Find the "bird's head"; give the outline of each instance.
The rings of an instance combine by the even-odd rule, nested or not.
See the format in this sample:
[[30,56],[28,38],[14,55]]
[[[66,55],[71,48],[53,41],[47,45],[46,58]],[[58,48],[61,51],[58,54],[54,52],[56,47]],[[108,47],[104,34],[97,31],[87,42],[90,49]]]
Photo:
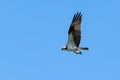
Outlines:
[[66,50],[68,48],[65,46],[60,50]]

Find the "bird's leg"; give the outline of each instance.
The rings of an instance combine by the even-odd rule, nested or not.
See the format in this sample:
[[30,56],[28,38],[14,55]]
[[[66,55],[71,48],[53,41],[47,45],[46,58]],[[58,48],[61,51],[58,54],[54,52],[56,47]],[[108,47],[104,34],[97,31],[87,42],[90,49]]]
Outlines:
[[77,54],[82,54],[82,52],[78,49],[80,48],[76,48],[74,52]]

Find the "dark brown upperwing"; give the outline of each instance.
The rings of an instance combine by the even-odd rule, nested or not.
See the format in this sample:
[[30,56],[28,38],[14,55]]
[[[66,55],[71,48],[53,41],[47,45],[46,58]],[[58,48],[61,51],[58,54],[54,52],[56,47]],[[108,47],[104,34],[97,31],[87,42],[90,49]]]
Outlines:
[[81,40],[81,28],[80,30],[81,26],[81,23],[82,17],[81,13],[77,12],[78,13],[74,15],[71,25],[69,29],[68,34],[72,33],[75,45],[76,45],[78,48]]

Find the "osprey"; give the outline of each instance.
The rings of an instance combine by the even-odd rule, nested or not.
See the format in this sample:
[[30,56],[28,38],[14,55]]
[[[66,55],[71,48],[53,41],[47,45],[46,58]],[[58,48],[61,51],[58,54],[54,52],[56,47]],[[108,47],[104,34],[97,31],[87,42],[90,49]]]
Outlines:
[[72,51],[76,53],[77,54],[81,54],[81,51],[79,50],[88,50],[88,47],[79,47],[79,46],[81,39],[81,26],[82,14],[78,12],[77,13],[76,15],[75,13],[71,24],[68,32],[68,41],[66,45],[61,49],[63,50]]

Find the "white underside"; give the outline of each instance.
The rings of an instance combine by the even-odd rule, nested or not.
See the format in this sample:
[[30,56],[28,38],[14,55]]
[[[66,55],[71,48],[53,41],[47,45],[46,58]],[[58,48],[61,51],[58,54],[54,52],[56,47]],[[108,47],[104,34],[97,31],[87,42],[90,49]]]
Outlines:
[[79,51],[78,46],[77,48],[74,42],[72,33],[70,34],[69,34],[68,38],[68,42],[66,46],[67,46],[67,51],[71,51],[76,53],[80,53],[80,49]]
[[77,53],[78,55],[80,52],[80,48],[76,47],[76,45],[74,41],[72,33],[71,32],[68,36],[68,41],[65,47],[63,48],[67,47],[68,48],[65,50],[70,51]]
[[80,49],[78,47],[71,45],[67,45],[67,51],[71,51],[76,53],[79,54],[80,53]]
[[74,50],[78,47],[76,47],[74,42],[72,32],[70,35],[69,33],[68,40],[67,46],[66,44],[68,50],[71,51],[76,51]]
[[75,51],[77,47],[72,45],[67,45],[67,50],[70,51]]

